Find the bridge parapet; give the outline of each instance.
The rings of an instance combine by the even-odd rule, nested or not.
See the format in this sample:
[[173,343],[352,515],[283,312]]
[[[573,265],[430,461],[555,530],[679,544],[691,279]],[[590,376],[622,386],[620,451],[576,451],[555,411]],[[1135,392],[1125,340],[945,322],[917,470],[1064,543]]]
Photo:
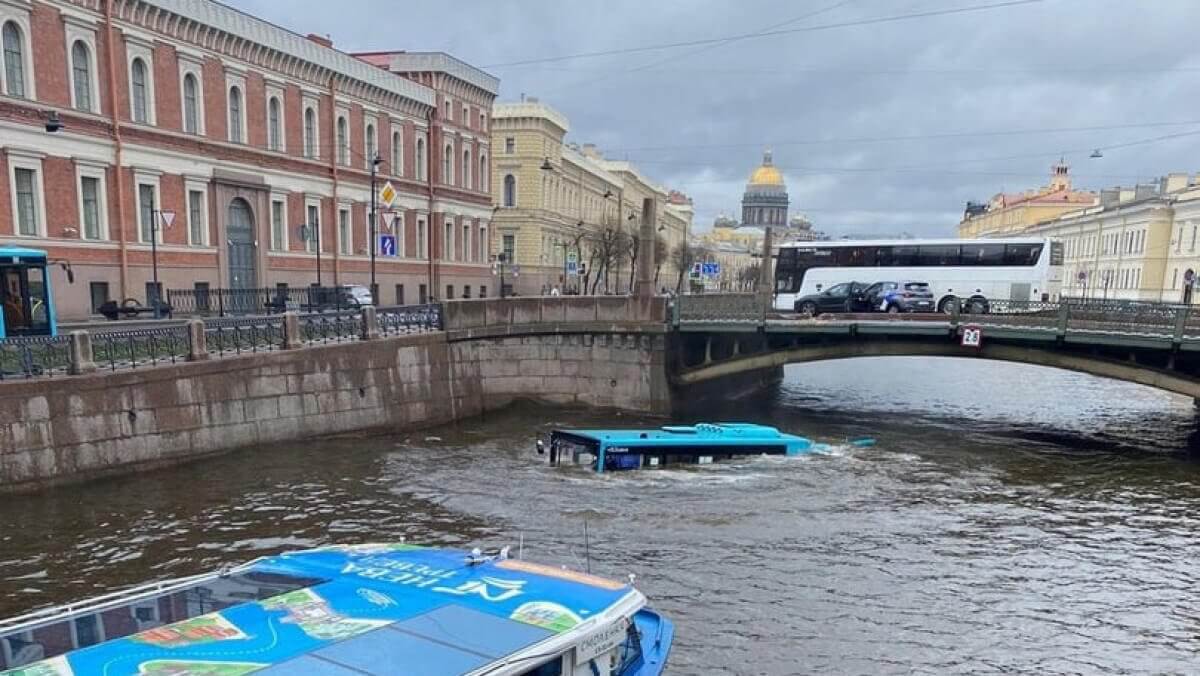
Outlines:
[[494,298],[450,301],[445,304],[445,329],[449,332],[479,329],[542,324],[637,323],[663,325],[666,320],[666,299],[662,297],[642,298],[627,296],[547,296],[540,297]]

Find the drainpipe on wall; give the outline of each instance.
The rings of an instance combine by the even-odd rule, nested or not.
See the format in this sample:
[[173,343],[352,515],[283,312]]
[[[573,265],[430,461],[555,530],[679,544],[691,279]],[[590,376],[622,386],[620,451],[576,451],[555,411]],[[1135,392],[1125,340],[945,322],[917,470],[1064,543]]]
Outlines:
[[435,142],[435,129],[434,124],[437,107],[435,98],[435,104],[427,114],[429,135],[426,151],[426,175],[428,198],[427,241],[428,252],[427,271],[428,295],[427,299],[431,300],[438,296],[436,282],[441,280],[435,280],[434,248],[433,244],[435,233],[439,231],[444,231],[444,227],[434,228],[434,192],[433,169],[435,165],[433,158],[433,149],[440,146],[440,136]]
[[127,207],[122,166],[123,149],[116,78],[117,68],[115,53],[116,33],[113,21],[113,0],[105,0],[104,14],[107,38],[108,74],[108,98],[110,103],[111,133],[114,144],[114,179],[118,213],[118,225],[117,230],[120,255],[119,282],[119,297],[122,301],[129,297],[128,280],[128,253],[126,242]]
[[[333,253],[333,287],[339,286],[340,264],[340,253],[341,243],[337,236],[340,232],[339,225],[340,212],[338,199],[339,177],[339,161],[342,150],[337,137],[337,112],[335,82],[333,76],[330,76],[328,86],[331,104],[331,126],[328,138],[333,139],[333,150],[330,154],[332,178],[332,217],[331,222],[335,235],[333,239],[335,245]],[[325,240],[324,236],[319,236],[317,242],[319,248]],[[347,145],[350,143],[348,127]]]

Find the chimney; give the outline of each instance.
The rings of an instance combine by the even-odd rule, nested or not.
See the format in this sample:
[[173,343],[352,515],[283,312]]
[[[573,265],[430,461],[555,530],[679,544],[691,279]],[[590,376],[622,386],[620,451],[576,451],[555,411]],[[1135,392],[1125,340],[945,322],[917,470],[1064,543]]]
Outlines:
[[1162,192],[1167,193],[1172,193],[1183,189],[1188,186],[1188,175],[1183,173],[1170,173],[1162,180]]
[[306,36],[308,40],[327,48],[333,48],[333,42],[330,36],[323,36],[311,33]]

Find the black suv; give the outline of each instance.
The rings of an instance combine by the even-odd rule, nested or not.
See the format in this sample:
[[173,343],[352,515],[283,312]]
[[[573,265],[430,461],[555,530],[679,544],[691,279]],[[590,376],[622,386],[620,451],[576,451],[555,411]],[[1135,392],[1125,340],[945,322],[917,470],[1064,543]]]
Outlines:
[[876,282],[863,292],[865,305],[872,311],[893,313],[908,312],[934,312],[935,308],[933,295],[927,283],[911,281],[899,281]]
[[832,286],[818,293],[802,296],[794,302],[794,310],[799,313],[815,316],[824,313],[846,313],[869,310],[864,294],[869,285],[859,282],[847,282]]

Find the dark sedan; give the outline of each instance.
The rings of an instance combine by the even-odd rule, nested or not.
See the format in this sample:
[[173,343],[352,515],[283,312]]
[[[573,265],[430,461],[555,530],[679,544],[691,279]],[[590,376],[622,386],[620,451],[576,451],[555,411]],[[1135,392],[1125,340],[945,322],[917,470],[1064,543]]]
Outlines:
[[799,313],[815,316],[824,313],[845,313],[869,310],[864,294],[868,285],[860,282],[848,282],[834,285],[816,294],[812,294],[801,297],[795,301],[794,310]]

